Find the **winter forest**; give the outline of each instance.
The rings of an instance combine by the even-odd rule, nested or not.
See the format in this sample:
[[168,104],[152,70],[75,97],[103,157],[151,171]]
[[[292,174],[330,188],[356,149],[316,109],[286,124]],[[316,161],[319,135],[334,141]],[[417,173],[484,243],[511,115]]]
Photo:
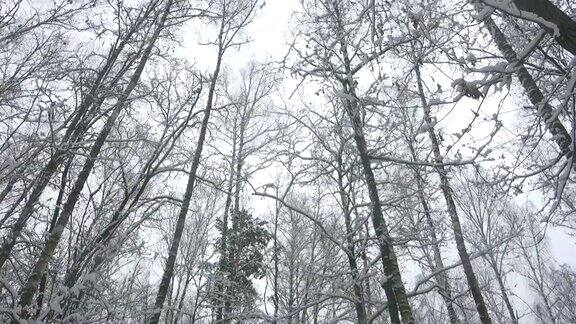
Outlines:
[[205,0],[0,0],[0,323],[283,323],[438,324],[474,323],[576,324],[576,2],[567,0]]

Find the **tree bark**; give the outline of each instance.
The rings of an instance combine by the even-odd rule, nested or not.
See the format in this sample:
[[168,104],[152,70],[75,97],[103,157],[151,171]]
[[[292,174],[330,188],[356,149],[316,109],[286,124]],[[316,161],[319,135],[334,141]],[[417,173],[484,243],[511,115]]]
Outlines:
[[221,66],[222,59],[224,52],[222,47],[219,47],[216,65],[209,89],[206,107],[204,116],[192,162],[185,193],[181,205],[176,226],[169,250],[168,258],[165,265],[163,275],[159,286],[152,315],[148,321],[149,324],[157,324],[160,318],[161,312],[163,306],[173,273],[179,246],[183,232],[186,218],[192,195],[195,187],[196,179],[196,174],[200,164],[200,160],[212,109],[216,85]]
[[455,203],[453,198],[452,191],[448,177],[448,172],[442,164],[443,160],[440,150],[438,139],[435,133],[429,107],[424,93],[421,75],[418,63],[415,67],[418,90],[424,113],[424,119],[427,124],[429,137],[431,141],[436,166],[436,170],[441,182],[441,190],[445,199],[452,226],[458,253],[463,265],[465,275],[470,290],[476,305],[476,309],[483,324],[491,324],[492,322],[482,295],[480,287],[472,266],[470,258],[465,245],[464,236],[461,226]]
[[71,152],[69,151],[71,146],[81,139],[83,133],[82,120],[92,105],[100,106],[102,102],[100,93],[104,80],[126,45],[132,36],[139,28],[154,6],[151,4],[138,22],[129,31],[122,40],[116,42],[111,48],[108,55],[106,63],[98,73],[89,93],[81,102],[74,114],[74,116],[64,135],[60,145],[52,155],[36,179],[31,193],[20,213],[9,234],[3,240],[0,250],[0,269],[2,269],[27,222],[33,213],[36,205],[49,182],[58,169],[61,164]]
[[414,323],[412,311],[406,295],[406,291],[402,279],[396,256],[386,222],[383,216],[382,209],[374,173],[372,168],[359,107],[359,101],[355,92],[355,81],[353,77],[350,58],[345,40],[345,32],[342,24],[340,10],[338,3],[334,1],[333,7],[336,19],[340,50],[342,56],[346,78],[341,80],[342,91],[347,97],[342,99],[346,113],[350,121],[354,135],[354,139],[359,156],[371,204],[371,210],[372,224],[378,240],[385,277],[382,283],[387,299],[390,318],[393,324],[401,323],[400,314],[404,324]]
[[[66,165],[62,173],[60,187],[56,202],[55,207],[49,226],[47,233],[51,233],[56,225],[57,220],[61,210],[61,206],[63,199],[65,191],[69,169],[72,162],[71,158]],[[46,286],[47,278],[46,272],[44,272],[41,279],[39,286],[39,290],[36,301],[37,306],[36,315],[37,318],[40,315],[42,308]]]
[[[8,182],[0,194],[0,203],[1,203],[12,189],[14,185],[17,181],[18,179],[18,177],[14,175],[12,175],[9,180]],[[1,226],[3,222],[2,223],[1,222],[0,225]]]
[[[224,277],[227,267],[228,251],[227,253],[228,246],[227,242],[228,238],[228,219],[230,207],[232,203],[232,193],[234,180],[233,179],[234,175],[235,153],[236,151],[234,138],[233,151],[230,168],[230,176],[224,210],[222,218],[222,232],[220,246],[221,251],[220,255],[219,266],[220,275]],[[217,303],[216,312],[216,320],[221,321],[223,317],[224,305],[223,299],[225,299],[225,286],[219,281],[215,288],[217,296],[216,303]]]
[[39,281],[55,251],[66,226],[73,212],[82,190],[89,176],[97,158],[108,136],[118,117],[128,101],[130,94],[136,86],[139,81],[143,70],[151,54],[151,52],[163,28],[171,7],[173,0],[169,0],[163,12],[159,22],[148,44],[145,48],[137,67],[130,79],[129,83],[119,98],[106,122],[95,141],[81,171],[78,176],[53,230],[49,235],[46,241],[44,248],[36,262],[31,273],[21,291],[19,305],[22,309],[21,317],[28,318],[29,316],[27,309],[31,302],[33,297],[37,290]]
[[[357,319],[357,323],[362,324],[367,324],[367,314],[366,314],[364,294],[361,282],[356,256],[356,251],[354,241],[354,233],[352,229],[352,225],[350,205],[350,200],[344,186],[344,170],[342,158],[342,149],[340,149],[336,158],[337,165],[338,185],[339,193],[342,206],[342,210],[344,218],[346,233],[346,243],[347,251],[345,251],[347,258],[351,276],[354,295],[355,297],[354,303]],[[341,148],[345,144],[341,143]]]
[[519,61],[517,54],[509,43],[506,37],[490,16],[484,19],[484,24],[491,35],[497,46],[500,51],[509,64],[516,68],[516,74],[530,101],[537,109],[538,114],[543,120],[545,126],[548,130],[559,148],[562,155],[572,156],[572,140],[570,135],[557,116],[553,107],[545,101],[545,97],[533,78],[526,68],[523,63]]
[[554,36],[556,40],[562,47],[570,52],[574,55],[576,55],[576,21],[569,16],[556,6],[550,0],[513,0],[516,7],[520,10],[532,13],[545,20],[554,24],[558,29],[559,35],[555,35],[555,31],[545,28]]
[[[228,227],[230,207],[232,204],[232,191],[234,188],[235,168],[237,151],[236,136],[233,136],[232,154],[231,158],[229,174],[230,179],[229,179],[224,210],[222,220],[222,230],[220,246],[221,251],[219,265],[220,276],[225,276],[228,266]],[[223,320],[225,300],[227,299],[226,294],[226,288],[222,281],[222,277],[215,287],[217,297],[216,301],[217,305],[216,312],[216,320],[219,321]],[[234,119],[233,132],[235,135],[237,126],[237,121]]]
[[518,320],[515,313],[511,302],[509,298],[502,274],[499,268],[496,260],[494,256],[492,251],[489,251],[487,257],[488,257],[488,261],[496,276],[497,281],[505,304],[510,316],[510,318],[513,324],[518,324]]
[[[234,270],[236,267],[238,262],[237,257],[237,242],[235,242],[235,235],[239,234],[238,227],[238,218],[240,210],[241,175],[242,167],[244,158],[243,154],[244,144],[244,132],[247,122],[244,118],[244,111],[241,115],[238,125],[239,129],[238,142],[238,147],[236,153],[236,163],[234,167],[233,174],[230,175],[234,177],[234,199],[232,215],[232,229],[233,233],[236,233],[232,238],[228,247],[228,261],[229,271],[224,272],[229,276],[227,281],[230,282],[235,283],[234,276]],[[230,299],[232,297],[230,293],[224,293],[225,303],[224,311],[225,315],[229,314],[232,310],[233,305]],[[228,323],[229,319],[223,322]],[[236,137],[236,133],[232,136]]]
[[[430,232],[431,245],[433,254],[433,263],[431,260],[432,271],[437,271],[445,268],[442,258],[439,246],[439,241],[436,232],[436,227],[432,218],[431,211],[427,201],[424,195],[424,180],[422,177],[419,167],[415,165],[414,169],[415,175],[415,179],[417,186],[417,194],[423,209],[424,216]],[[452,293],[448,278],[445,272],[441,270],[436,276],[439,286],[440,294],[446,306],[447,313],[451,324],[456,324],[461,323],[454,308]],[[408,144],[414,161],[417,161],[415,150],[413,145],[410,141]]]

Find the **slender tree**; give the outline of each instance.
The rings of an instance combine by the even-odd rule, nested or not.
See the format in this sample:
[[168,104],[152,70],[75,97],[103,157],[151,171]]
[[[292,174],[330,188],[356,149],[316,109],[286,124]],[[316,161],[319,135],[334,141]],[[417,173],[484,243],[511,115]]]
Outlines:
[[171,282],[174,270],[174,266],[187,215],[191,197],[195,187],[196,180],[196,176],[199,166],[211,112],[213,108],[214,100],[218,78],[226,50],[236,45],[236,36],[251,20],[256,4],[255,2],[251,1],[232,3],[226,0],[224,0],[218,4],[219,14],[216,19],[219,21],[219,30],[216,43],[217,47],[216,64],[211,77],[204,114],[188,178],[186,189],[178,215],[178,219],[169,248],[168,256],[156,297],[155,305],[151,316],[147,323],[158,323],[163,305]]
[[491,323],[491,319],[483,297],[480,286],[477,279],[466,247],[461,223],[458,214],[453,196],[453,191],[448,177],[448,173],[443,164],[443,158],[441,153],[438,139],[435,133],[430,108],[426,99],[420,71],[419,63],[416,63],[415,69],[418,91],[424,113],[424,120],[428,126],[428,132],[434,156],[434,161],[437,165],[435,168],[441,182],[441,189],[447,206],[448,214],[451,220],[452,228],[458,252],[470,291],[474,299],[479,316],[482,323],[487,324]]

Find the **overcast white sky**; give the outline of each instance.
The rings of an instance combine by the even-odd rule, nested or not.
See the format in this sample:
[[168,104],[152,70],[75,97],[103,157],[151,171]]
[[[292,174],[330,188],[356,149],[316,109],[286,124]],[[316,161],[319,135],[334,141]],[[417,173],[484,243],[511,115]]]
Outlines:
[[[281,59],[286,54],[289,37],[289,22],[292,14],[299,6],[299,0],[266,0],[263,7],[258,10],[254,20],[245,30],[244,35],[249,37],[251,41],[240,48],[228,50],[224,61],[227,66],[240,68],[252,59],[261,62],[269,62]],[[205,43],[214,39],[215,35],[213,30],[207,29],[204,23],[190,24],[182,28],[181,36],[183,41],[183,48],[178,49],[178,54],[197,64],[207,71],[212,68],[215,62],[213,46],[198,46],[198,42]]]
[[[246,35],[250,35],[252,40],[250,43],[244,46],[238,51],[235,50],[228,53],[227,61],[230,66],[241,67],[245,65],[249,60],[254,59],[260,62],[279,60],[285,55],[288,50],[287,45],[290,39],[290,20],[294,12],[298,10],[300,5],[300,0],[266,0],[264,6],[258,11],[254,21],[246,31]],[[569,264],[576,269],[576,260],[574,252],[575,247],[574,238],[568,236],[562,229],[547,229],[547,235],[550,240],[552,253],[556,260],[560,262]],[[488,116],[495,112],[487,112],[486,109],[494,105],[484,104],[482,115]],[[461,124],[452,123],[452,125],[444,125],[446,128],[452,126],[461,128]],[[512,120],[516,117],[512,115]]]

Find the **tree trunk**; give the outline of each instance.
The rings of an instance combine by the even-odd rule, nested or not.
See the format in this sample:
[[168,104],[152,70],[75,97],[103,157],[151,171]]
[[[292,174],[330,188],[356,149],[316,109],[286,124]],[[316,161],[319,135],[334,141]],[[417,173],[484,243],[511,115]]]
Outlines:
[[216,84],[220,70],[223,54],[222,48],[219,48],[215,70],[210,85],[205,112],[192,162],[185,193],[183,198],[174,233],[169,250],[168,258],[165,265],[163,274],[156,297],[153,313],[148,322],[150,324],[158,324],[161,312],[173,273],[179,246],[183,232],[186,218],[196,180],[196,174],[199,167],[202,152],[214,99]]
[[487,257],[488,261],[496,276],[497,281],[504,301],[510,316],[510,318],[513,324],[518,324],[518,320],[515,313],[511,302],[508,295],[506,287],[504,283],[504,279],[493,254],[490,250]]
[[[236,153],[236,162],[234,170],[232,175],[234,179],[234,199],[232,215],[232,230],[234,234],[228,248],[228,271],[225,272],[228,276],[227,282],[232,282],[233,285],[237,280],[234,279],[234,270],[237,266],[238,261],[237,258],[237,242],[235,242],[236,235],[238,235],[238,218],[240,210],[241,175],[243,161],[244,135],[245,123],[248,121],[244,120],[242,113],[238,125],[239,129],[238,146]],[[232,311],[233,307],[230,293],[225,293],[223,296],[225,300],[224,312],[226,316]],[[229,319],[223,322],[228,323]],[[236,133],[232,135],[236,138]]]
[[[228,217],[232,200],[232,192],[234,184],[234,168],[236,161],[236,136],[233,137],[232,153],[230,165],[229,176],[230,177],[226,194],[226,198],[222,220],[222,230],[220,246],[221,251],[219,263],[219,271],[221,276],[224,276],[227,268],[228,249],[227,245],[228,235]],[[217,305],[216,310],[216,320],[221,321],[223,317],[224,306],[225,292],[225,288],[220,279],[215,288],[217,297],[216,301]],[[237,127],[236,120],[235,119],[233,127],[234,134]]]
[[356,251],[354,241],[354,234],[352,227],[350,204],[345,188],[344,189],[342,154],[342,150],[339,150],[336,158],[337,162],[338,186],[339,192],[345,224],[346,234],[346,244],[347,250],[345,251],[349,265],[355,299],[354,303],[357,319],[357,323],[362,324],[368,323],[367,319],[363,289],[361,283],[356,257]]
[[[417,184],[417,192],[430,233],[431,244],[433,255],[433,263],[431,260],[432,271],[441,271],[435,276],[439,285],[440,294],[445,303],[448,316],[451,324],[456,324],[460,322],[454,308],[452,293],[450,285],[446,273],[441,270],[445,268],[443,262],[439,245],[439,241],[436,232],[436,227],[433,221],[429,205],[424,195],[424,180],[421,175],[419,167],[415,166],[414,168],[416,184]],[[412,156],[412,158],[415,162],[417,159],[414,147],[411,141],[408,143]]]
[[69,149],[75,143],[81,139],[83,132],[82,119],[88,111],[92,105],[98,106],[102,104],[100,91],[105,78],[109,73],[113,65],[116,61],[133,34],[137,31],[154,6],[150,4],[141,19],[131,28],[127,34],[121,41],[117,41],[111,48],[108,55],[106,63],[103,68],[99,71],[88,95],[84,98],[75,112],[72,120],[66,131],[59,147],[51,156],[49,161],[44,167],[36,179],[31,193],[20,213],[9,234],[3,240],[0,250],[0,270],[3,267],[28,220],[33,213],[36,205],[45,189],[52,177],[57,171],[62,162],[66,159],[66,155],[70,154]]
[[424,114],[424,119],[428,127],[428,132],[431,142],[436,165],[436,170],[441,182],[441,189],[446,202],[449,216],[450,216],[458,253],[462,263],[469,288],[473,296],[480,319],[483,324],[491,324],[491,320],[475,274],[472,266],[470,258],[465,245],[464,237],[457,211],[448,177],[448,173],[442,164],[443,160],[440,150],[439,144],[434,129],[428,104],[424,93],[419,64],[415,68],[417,79],[418,92],[422,103]]
[[[17,182],[18,178],[17,176],[13,175],[12,175],[8,181],[8,182],[0,194],[0,203],[1,203],[12,189],[15,183]],[[1,223],[0,224],[1,227],[3,222]]]
[[52,233],[50,233],[46,241],[44,248],[36,262],[32,271],[21,291],[19,304],[22,308],[22,318],[28,318],[29,314],[26,309],[31,302],[33,297],[37,290],[39,281],[55,251],[66,226],[73,212],[78,199],[104,143],[122,110],[125,106],[131,93],[138,83],[143,70],[150,56],[152,50],[163,28],[172,4],[172,0],[168,0],[166,7],[154,32],[147,46],[144,50],[138,65],[126,88],[119,98],[106,122],[95,141],[85,162],[83,167],[76,180],[69,196],[64,206]]
[[280,203],[276,200],[274,220],[273,241],[273,259],[274,265],[273,282],[274,296],[273,294],[274,316],[274,323],[277,323],[278,312],[279,308],[279,293],[278,289],[279,271],[279,261],[278,256],[279,252],[278,248],[278,224],[280,209]]
[[341,81],[342,91],[347,97],[342,99],[346,113],[350,121],[353,130],[356,147],[358,151],[371,204],[371,210],[372,224],[378,240],[385,277],[382,283],[387,299],[390,318],[393,324],[401,323],[399,313],[401,314],[403,323],[415,323],[408,300],[390,235],[383,215],[377,186],[371,163],[363,128],[363,123],[360,116],[359,101],[355,92],[355,82],[353,78],[350,58],[345,40],[345,34],[338,5],[335,1],[333,6],[338,26],[336,32],[339,37],[340,49],[347,78]]
[[[71,158],[63,170],[61,180],[60,187],[56,202],[55,207],[49,226],[47,233],[51,233],[56,225],[57,220],[60,213],[62,203],[65,191],[69,169],[72,162]],[[44,272],[41,279],[39,286],[39,290],[38,295],[36,300],[37,308],[35,317],[38,317],[40,315],[42,308],[46,286],[47,278],[46,272]]]
[[186,277],[182,291],[181,295],[180,296],[177,309],[178,311],[173,324],[177,324],[179,320],[183,317],[182,310],[184,306],[184,303],[186,295],[187,294],[189,285],[192,279],[192,272],[190,268],[188,268],[186,273]]
[[[15,202],[12,203],[10,209],[6,212],[4,216],[0,221],[0,227],[3,227],[6,221],[9,219],[20,204],[26,197],[34,185],[34,182],[27,184],[25,182],[23,183],[24,187]],[[0,256],[4,247],[5,242],[6,244],[6,239],[4,239],[3,242],[2,250],[0,250]]]
[[565,49],[569,51],[574,55],[576,55],[576,21],[569,16],[548,0],[512,0],[518,9],[532,13],[545,20],[554,24],[558,29],[559,34],[557,36],[554,30],[550,30],[550,28],[546,28],[555,38],[560,45]]
[[509,43],[506,37],[490,16],[484,19],[484,24],[490,33],[500,51],[509,64],[516,68],[516,74],[530,101],[537,109],[538,114],[543,120],[544,124],[556,142],[562,154],[569,156],[573,154],[571,146],[572,140],[570,135],[557,116],[553,107],[545,101],[545,97],[528,71],[522,62],[519,61],[517,54]]

